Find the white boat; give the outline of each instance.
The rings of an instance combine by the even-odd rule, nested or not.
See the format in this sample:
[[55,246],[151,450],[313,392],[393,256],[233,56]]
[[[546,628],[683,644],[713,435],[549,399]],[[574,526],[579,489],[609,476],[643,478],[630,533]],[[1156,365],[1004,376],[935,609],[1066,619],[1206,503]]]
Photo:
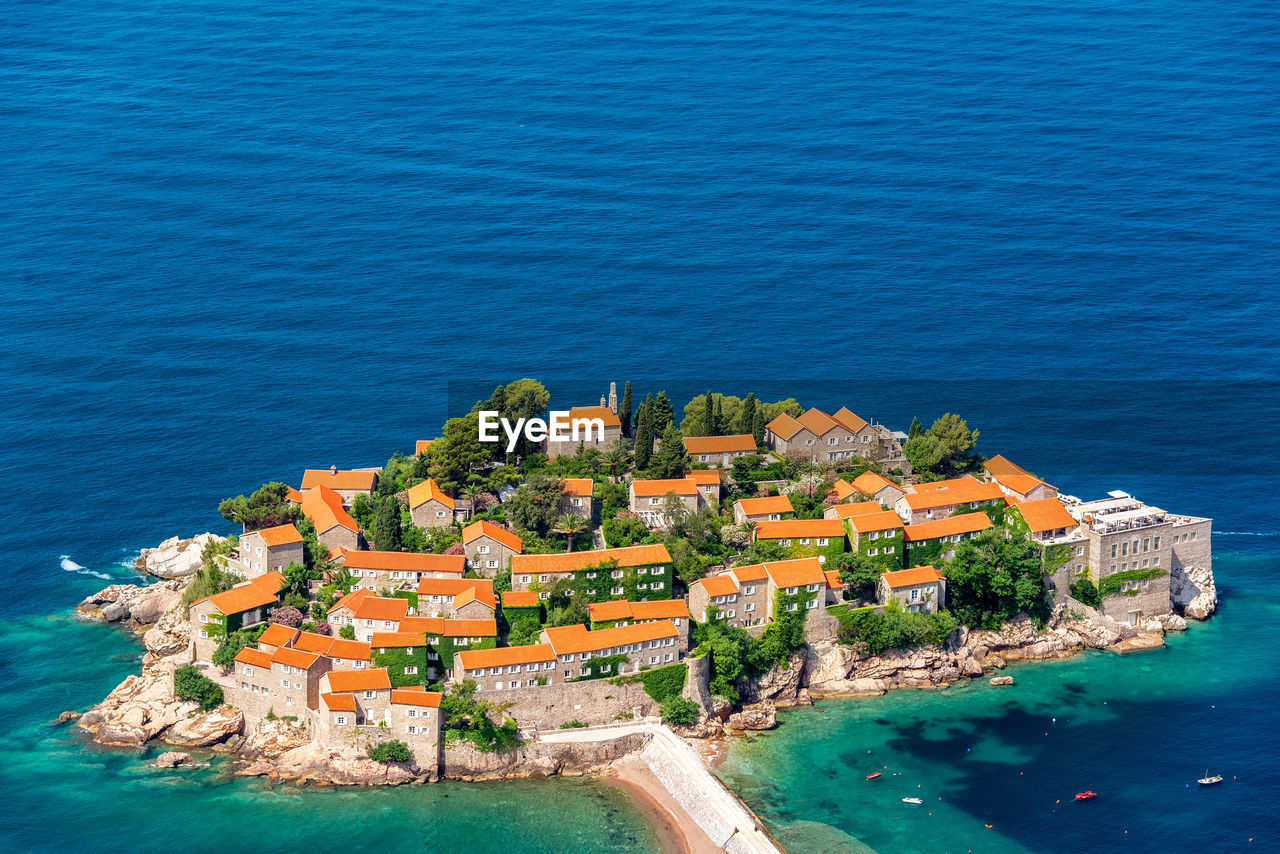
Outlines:
[[1206,769],[1206,776],[1198,780],[1199,785],[1204,786],[1210,786],[1219,784],[1224,781],[1221,775],[1208,776],[1208,769]]
[[910,804],[919,805],[923,804],[923,800],[919,798],[915,797],[902,797],[902,802]]

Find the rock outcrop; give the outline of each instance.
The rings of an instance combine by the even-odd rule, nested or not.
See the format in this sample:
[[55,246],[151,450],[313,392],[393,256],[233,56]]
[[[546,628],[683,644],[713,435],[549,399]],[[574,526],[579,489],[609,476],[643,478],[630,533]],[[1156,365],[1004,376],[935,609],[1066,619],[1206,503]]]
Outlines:
[[748,704],[771,700],[779,707],[794,705],[802,687],[806,668],[806,653],[802,650],[786,661],[773,667],[756,681],[740,678],[737,685],[738,692],[744,703]]
[[745,707],[742,711],[731,714],[723,726],[724,732],[735,732],[769,730],[776,727],[776,706],[771,700]]
[[124,746],[139,746],[160,734],[197,710],[197,704],[176,699],[173,693],[173,661],[166,660],[136,675],[130,674],[101,702],[83,714],[76,725],[91,734],[94,740],[102,744]]
[[274,720],[262,719],[248,728],[243,739],[234,743],[236,752],[248,758],[274,758],[309,743],[311,739],[308,729],[299,723],[278,718]]
[[1217,602],[1216,585],[1212,570],[1203,568],[1174,566],[1170,574],[1170,593],[1173,604],[1188,618],[1200,620],[1206,619],[1216,610]]
[[994,677],[989,680],[989,684],[993,686],[1011,686],[1014,684],[1014,680],[1012,676],[1003,675]]
[[646,742],[646,735],[630,733],[605,741],[583,742],[535,742],[524,744],[509,753],[483,753],[465,744],[448,745],[444,752],[443,778],[467,781],[507,779],[536,779],[558,774],[562,776],[579,776],[600,771],[621,757],[640,750]]
[[272,760],[260,759],[237,771],[237,776],[266,776],[275,780],[288,780],[297,782],[352,786],[395,785],[422,781],[427,778],[411,763],[381,763],[363,757],[357,748],[350,747],[340,751],[331,751],[313,741],[299,747],[289,750]]
[[151,763],[153,767],[162,768],[171,768],[191,764],[193,760],[191,754],[184,752],[163,752]]
[[136,563],[137,570],[164,579],[184,578],[193,574],[200,568],[202,551],[210,542],[220,542],[227,539],[207,532],[191,538],[183,539],[175,536],[164,541],[157,547],[143,549]]
[[181,746],[209,746],[223,741],[233,735],[240,733],[244,727],[244,718],[242,712],[234,707],[224,704],[211,710],[180,719],[160,736],[165,743]]
[[186,580],[169,580],[146,586],[130,585],[112,585],[84,599],[76,608],[76,612],[83,617],[108,622],[121,622],[136,626],[150,625],[156,623],[168,612],[178,606],[187,584]]
[[182,612],[183,608],[175,608],[161,616],[158,622],[143,634],[143,642],[149,653],[159,658],[181,654],[187,651],[191,638],[191,624]]

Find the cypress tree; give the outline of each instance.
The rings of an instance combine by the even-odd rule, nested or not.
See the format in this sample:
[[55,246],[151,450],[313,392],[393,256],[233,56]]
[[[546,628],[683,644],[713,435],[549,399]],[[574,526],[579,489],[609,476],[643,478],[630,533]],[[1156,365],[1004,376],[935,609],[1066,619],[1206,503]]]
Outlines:
[[660,391],[654,400],[650,410],[650,421],[651,431],[654,436],[660,436],[667,426],[673,426],[674,408],[665,391]]
[[634,466],[637,471],[646,469],[652,456],[653,444],[653,434],[650,421],[652,405],[652,399],[647,399],[640,407],[637,418],[636,436],[634,452]]
[[689,459],[680,435],[673,426],[668,425],[663,432],[659,446],[652,457],[650,474],[658,479],[683,477],[688,467]]
[[764,445],[765,415],[763,407],[757,407],[755,411],[752,429],[757,446]]
[[712,390],[708,389],[704,396],[704,403],[703,424],[704,434],[708,436],[716,435],[716,425],[714,415]]
[[631,420],[632,412],[631,381],[625,381],[623,398],[620,406],[619,417],[624,435],[629,438],[633,435]]
[[715,399],[714,410],[714,427],[712,435],[722,435],[726,432],[725,427],[723,413],[723,403],[722,396],[718,395]]
[[401,525],[401,512],[398,500],[393,496],[382,498],[379,502],[373,526],[373,534],[376,547],[381,551],[399,551],[401,547],[402,530]]
[[750,392],[744,402],[736,432],[741,433],[749,433],[754,431],[755,416],[756,408],[756,400],[754,392]]

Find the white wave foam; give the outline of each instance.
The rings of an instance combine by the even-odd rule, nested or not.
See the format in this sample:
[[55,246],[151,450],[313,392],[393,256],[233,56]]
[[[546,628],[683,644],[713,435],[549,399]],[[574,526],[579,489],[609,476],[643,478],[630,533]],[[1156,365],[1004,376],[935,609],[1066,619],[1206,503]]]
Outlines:
[[96,577],[105,580],[111,580],[112,576],[96,571],[90,570],[70,559],[68,555],[60,555],[60,567],[65,571]]
[[1280,536],[1280,531],[1213,531],[1214,536],[1256,536],[1263,537]]

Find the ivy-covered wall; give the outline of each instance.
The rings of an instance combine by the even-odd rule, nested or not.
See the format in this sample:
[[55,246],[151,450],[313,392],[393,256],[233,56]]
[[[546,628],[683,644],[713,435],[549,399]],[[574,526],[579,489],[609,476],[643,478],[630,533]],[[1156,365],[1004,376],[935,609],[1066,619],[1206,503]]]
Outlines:
[[[371,650],[371,659],[374,667],[387,667],[389,679],[393,687],[401,687],[426,685],[428,681],[428,647],[425,643],[411,648],[397,647],[380,648],[375,646]],[[416,673],[405,673],[407,667],[416,667]]]
[[[807,538],[811,541],[807,544],[801,544],[798,538],[788,538],[792,545],[783,547],[788,559],[811,557],[825,558],[824,563],[830,562],[833,566],[837,558],[848,551],[848,543],[845,536],[829,538],[829,545],[820,547],[815,544],[817,538]],[[782,540],[771,540],[780,544]]]
[[591,679],[596,679],[617,674],[620,667],[625,666],[630,660],[627,655],[620,654],[611,656],[595,657],[581,663],[581,667],[587,672],[568,681],[583,681]]
[[520,621],[532,618],[537,621],[540,625],[544,623],[543,611],[540,605],[521,607],[517,607],[502,605],[502,614],[508,626],[513,625]]
[[[663,565],[650,565],[622,568],[614,564],[606,564],[577,571],[560,581],[530,584],[530,589],[540,592],[553,592],[549,602],[551,606],[563,606],[577,592],[585,602],[600,602],[622,599],[633,601],[664,600],[673,598],[674,569],[670,563]],[[616,595],[611,592],[616,586],[624,589],[622,595]],[[622,578],[613,578],[613,572],[622,572]]]
[[441,637],[429,636],[428,640],[432,651],[438,654],[439,660],[433,663],[439,669],[452,669],[455,652],[461,651],[483,649],[492,649],[496,647],[496,637],[482,637],[480,641],[475,643],[461,644],[456,643],[456,638],[447,636]]
[[[902,529],[897,529],[892,535],[886,536],[881,531],[881,536],[872,541],[867,535],[850,534],[850,541],[857,543],[856,549],[857,553],[882,565],[886,571],[895,571],[903,568],[906,552],[904,536]],[[874,548],[878,554],[872,555],[868,552]],[[892,553],[886,553],[885,548],[893,548]]]
[[609,681],[619,685],[641,682],[645,691],[651,698],[660,703],[679,695],[683,689],[687,678],[687,666],[684,661],[654,668],[635,674],[615,677]]
[[797,605],[796,611],[802,614],[807,610],[807,603],[820,595],[825,596],[825,590],[821,588],[817,591],[809,591],[804,587],[800,587],[795,594],[788,594],[784,592],[786,588],[779,588],[775,596],[773,612],[772,616],[775,621],[781,616],[787,613],[794,613],[788,611],[788,605],[793,604]]

